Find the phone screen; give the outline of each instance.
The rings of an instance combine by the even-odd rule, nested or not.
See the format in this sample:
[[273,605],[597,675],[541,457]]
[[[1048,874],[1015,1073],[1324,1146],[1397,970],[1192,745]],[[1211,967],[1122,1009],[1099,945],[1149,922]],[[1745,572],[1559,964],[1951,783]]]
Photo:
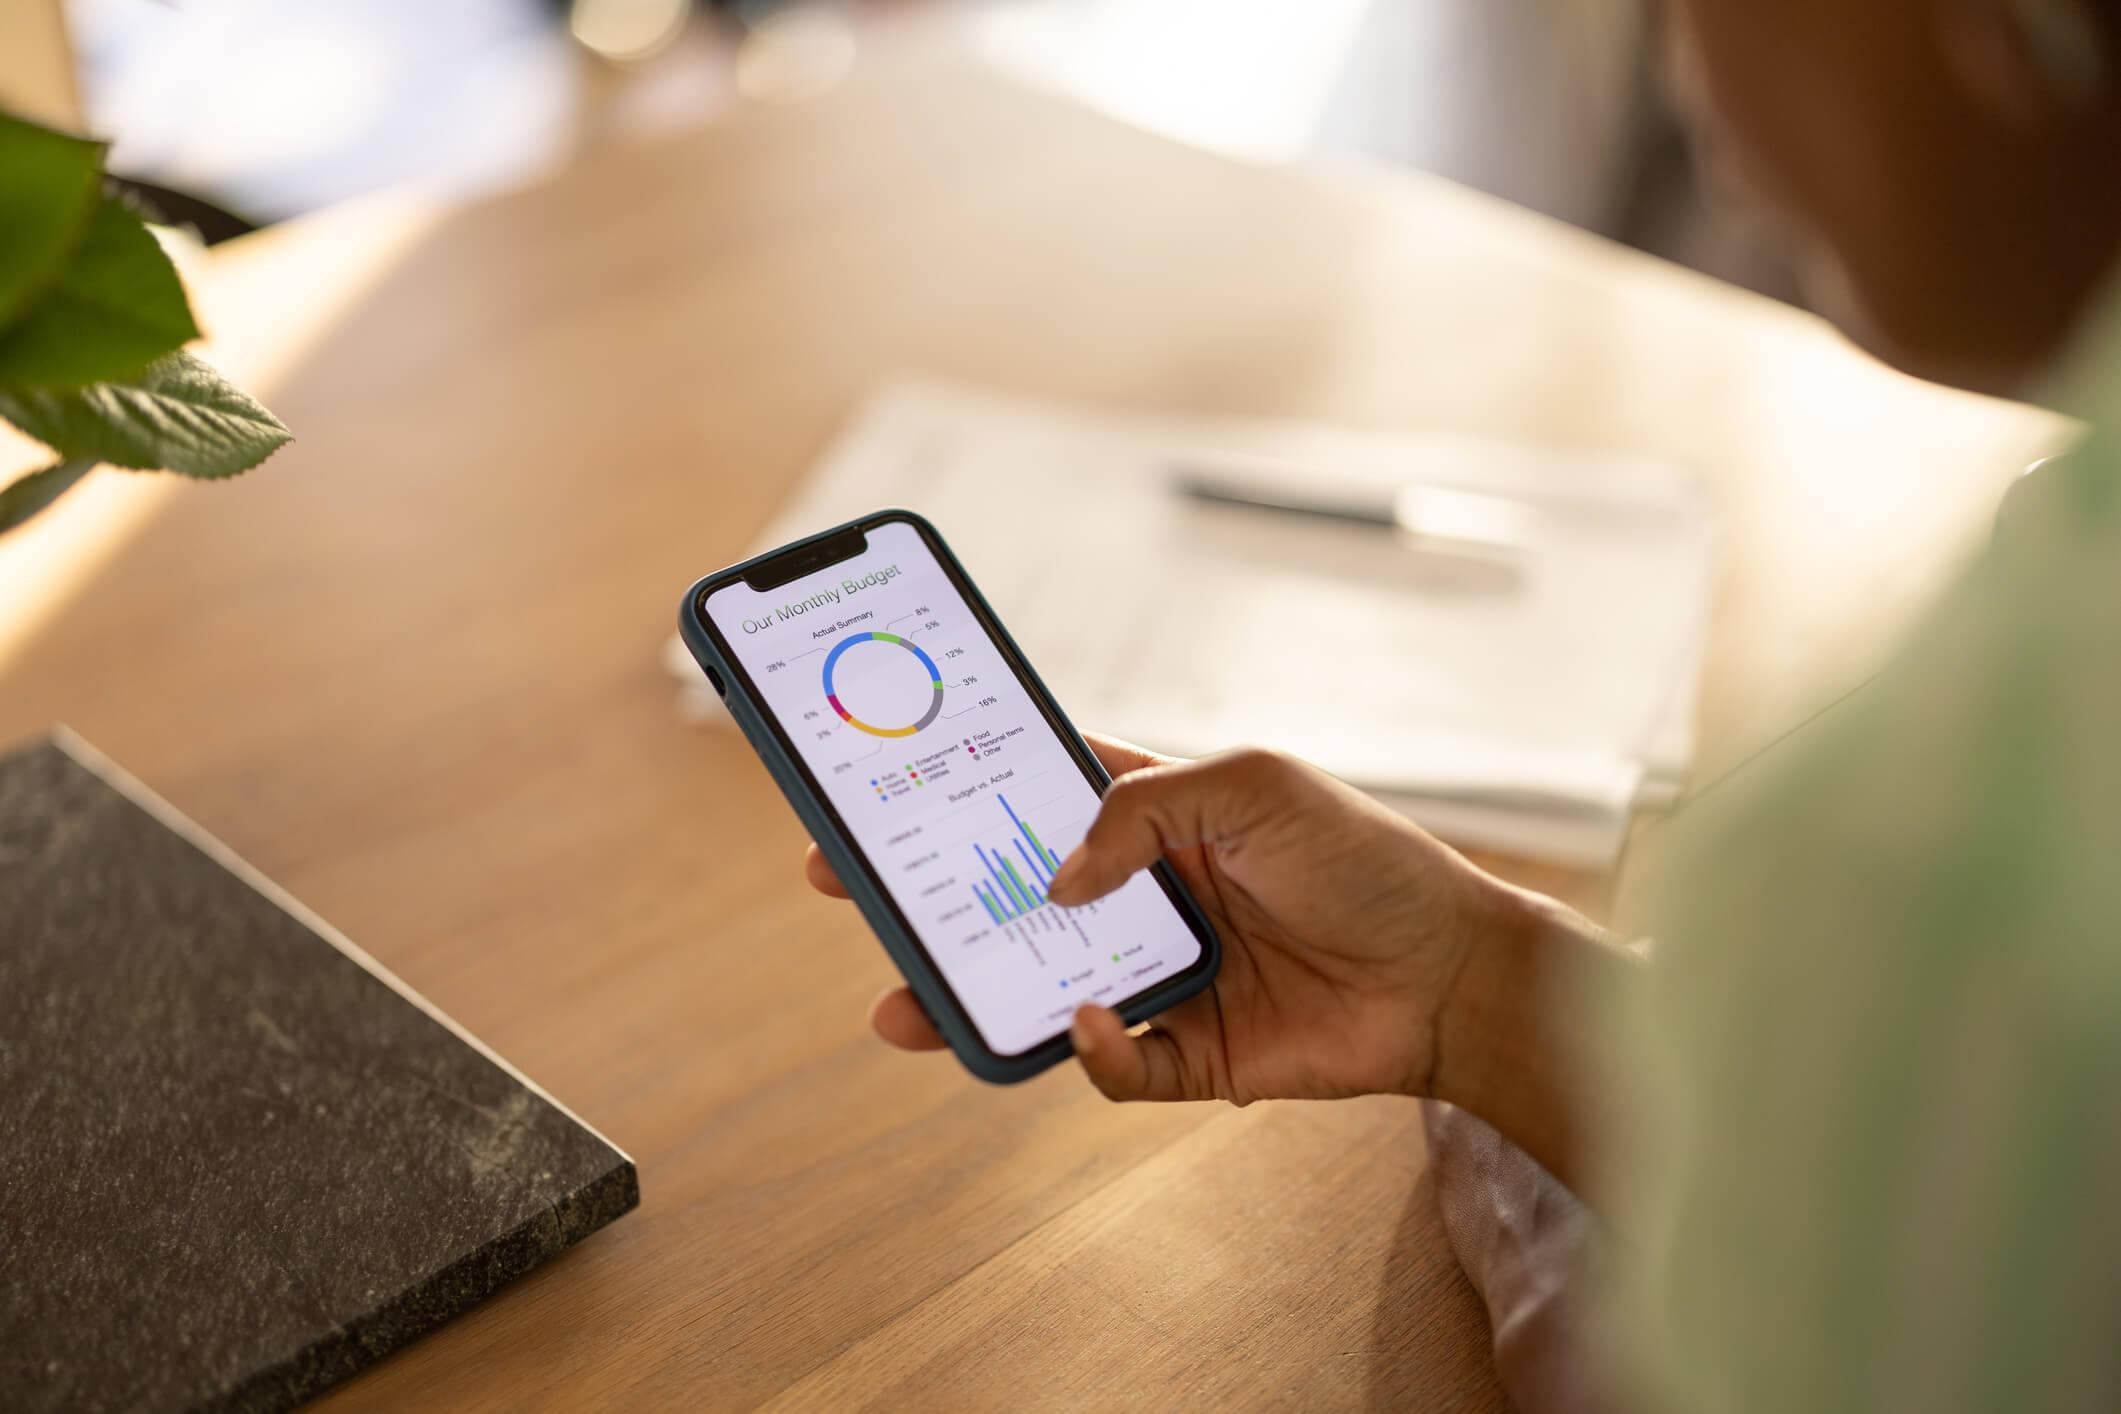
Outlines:
[[1045,887],[1059,863],[1080,842],[1099,808],[1098,788],[914,524],[890,520],[868,525],[866,547],[849,558],[763,591],[739,580],[708,592],[706,613],[760,702],[851,836],[987,1046],[1001,1056],[1019,1055],[1065,1030],[1077,1006],[1092,1001],[1114,1007],[1185,972],[1203,959],[1203,945],[1157,878],[1145,872],[1094,904],[1068,910],[1046,902]]

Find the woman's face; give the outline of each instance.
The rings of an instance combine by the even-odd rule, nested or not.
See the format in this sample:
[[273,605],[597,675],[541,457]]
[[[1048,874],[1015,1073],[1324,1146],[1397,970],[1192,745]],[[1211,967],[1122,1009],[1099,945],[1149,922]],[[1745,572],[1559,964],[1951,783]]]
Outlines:
[[1739,183],[1796,242],[1814,297],[1858,342],[1914,373],[1997,391],[2019,386],[2055,354],[2100,285],[2121,239],[2121,182],[2115,182],[2113,104],[2100,113],[2018,116],[2001,113],[1965,82],[1940,18],[1965,14],[1981,21],[1966,32],[2006,36],[2006,0],[1672,0],[1678,86],[1713,166],[1729,163]]

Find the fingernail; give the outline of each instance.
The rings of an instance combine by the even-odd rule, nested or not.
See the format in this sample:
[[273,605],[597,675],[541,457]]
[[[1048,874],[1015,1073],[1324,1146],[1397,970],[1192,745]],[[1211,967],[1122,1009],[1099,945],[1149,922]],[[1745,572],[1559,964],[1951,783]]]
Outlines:
[[1086,1021],[1088,1007],[1078,1010],[1071,1024],[1070,1033],[1073,1046],[1078,1055],[1086,1055],[1094,1049],[1094,1036]]
[[1079,848],[1064,860],[1054,874],[1048,886],[1047,892],[1049,899],[1057,903],[1066,904],[1068,895],[1073,893],[1085,869],[1082,853]]

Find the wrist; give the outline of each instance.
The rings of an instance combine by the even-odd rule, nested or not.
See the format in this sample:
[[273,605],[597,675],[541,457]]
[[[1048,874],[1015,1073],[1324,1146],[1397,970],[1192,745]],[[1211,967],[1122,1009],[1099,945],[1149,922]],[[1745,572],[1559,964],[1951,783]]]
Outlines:
[[1527,979],[1537,972],[1539,956],[1553,946],[1547,939],[1559,904],[1484,874],[1478,875],[1460,924],[1461,956],[1443,993],[1437,998],[1428,1028],[1433,1042],[1423,1095],[1470,1109],[1468,1087],[1481,1081],[1492,1069],[1491,1060],[1521,1022],[1511,998],[1521,995]]
[[1643,964],[1599,927],[1554,900],[1490,879],[1470,923],[1470,945],[1436,1013],[1428,1094],[1482,1117],[1568,1183],[1576,1169],[1583,1114],[1596,1107],[1603,1030],[1620,991],[1632,986]]

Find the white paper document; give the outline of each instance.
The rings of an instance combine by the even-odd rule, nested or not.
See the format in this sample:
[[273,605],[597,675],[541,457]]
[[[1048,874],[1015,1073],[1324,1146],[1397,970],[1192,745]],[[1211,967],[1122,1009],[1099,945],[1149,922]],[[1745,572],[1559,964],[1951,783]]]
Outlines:
[[[1286,424],[1111,416],[929,384],[899,383],[873,396],[759,541],[762,550],[886,506],[915,510],[933,521],[1076,724],[1185,756],[1252,742],[1287,749],[1372,792],[1437,833],[1465,844],[1597,867],[1617,857],[1633,807],[1673,792],[1691,757],[1693,703],[1713,568],[1715,520],[1699,480],[1667,463]],[[1477,540],[1425,539],[1380,523],[1409,503],[1497,529]],[[1259,500],[1336,507],[1336,515],[1299,514],[1186,493],[1203,478],[1260,492]],[[672,666],[687,678],[703,717],[721,716],[687,652],[673,641]]]

